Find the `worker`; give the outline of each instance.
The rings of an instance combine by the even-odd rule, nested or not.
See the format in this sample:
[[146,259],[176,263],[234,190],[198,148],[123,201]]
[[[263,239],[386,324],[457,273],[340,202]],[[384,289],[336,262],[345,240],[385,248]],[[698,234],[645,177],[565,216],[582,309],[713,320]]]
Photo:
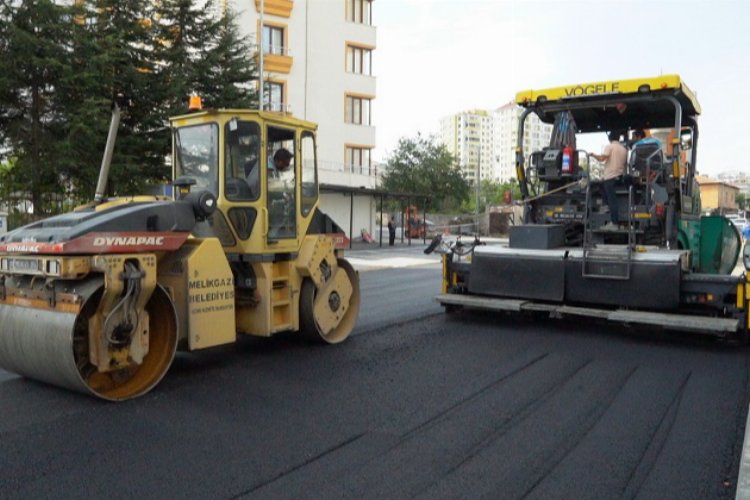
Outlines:
[[244,165],[244,170],[246,182],[250,189],[250,199],[257,199],[260,187],[260,183],[257,154],[248,155]]
[[391,217],[388,223],[389,242],[389,246],[394,246],[396,233],[396,229],[395,216],[391,216]]
[[282,192],[284,201],[292,201],[294,196],[294,170],[290,167],[293,156],[290,151],[282,147],[275,152],[272,158],[269,158],[268,167],[268,186],[269,192]]
[[285,148],[279,148],[274,154],[271,162],[269,162],[269,177],[279,177],[280,174],[288,170],[293,156],[290,151]]
[[602,155],[592,154],[591,156],[597,160],[605,163],[602,186],[604,193],[605,200],[609,209],[610,215],[610,221],[600,229],[607,230],[618,230],[620,223],[618,206],[616,194],[616,183],[621,180],[626,170],[627,154],[627,149],[619,142],[620,136],[620,132],[616,131],[611,131],[608,136],[610,142],[605,146]]
[[746,245],[749,240],[750,242],[750,224],[745,224],[744,228],[742,230],[742,235]]
[[635,145],[646,137],[645,131],[642,129],[635,129],[632,133],[631,138],[628,142],[627,145],[629,149],[632,149]]

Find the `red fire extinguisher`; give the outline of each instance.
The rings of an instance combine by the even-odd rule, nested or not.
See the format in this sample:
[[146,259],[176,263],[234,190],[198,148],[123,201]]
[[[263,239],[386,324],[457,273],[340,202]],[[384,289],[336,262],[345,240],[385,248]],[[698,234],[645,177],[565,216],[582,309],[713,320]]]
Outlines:
[[569,146],[565,146],[562,150],[562,174],[571,174],[573,170],[573,148]]

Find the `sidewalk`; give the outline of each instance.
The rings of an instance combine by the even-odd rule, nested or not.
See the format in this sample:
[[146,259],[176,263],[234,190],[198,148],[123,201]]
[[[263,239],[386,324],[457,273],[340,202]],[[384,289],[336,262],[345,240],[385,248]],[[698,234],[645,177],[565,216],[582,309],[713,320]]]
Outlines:
[[437,254],[424,255],[424,250],[431,240],[425,243],[421,240],[411,239],[411,246],[405,238],[403,243],[397,240],[393,247],[389,247],[386,240],[381,248],[378,242],[370,243],[359,241],[352,242],[352,249],[344,248],[344,257],[360,272],[392,268],[400,268],[440,264],[441,256]]
[[379,239],[375,238],[374,242],[370,243],[365,242],[358,238],[352,241],[352,248],[345,247],[345,252],[354,252],[364,250],[373,250],[392,251],[401,248],[415,248],[424,249],[431,242],[432,238],[424,239],[413,239],[409,240],[404,238],[403,243],[400,239],[396,239],[394,247],[390,247],[388,244],[388,238],[384,236],[381,247]]

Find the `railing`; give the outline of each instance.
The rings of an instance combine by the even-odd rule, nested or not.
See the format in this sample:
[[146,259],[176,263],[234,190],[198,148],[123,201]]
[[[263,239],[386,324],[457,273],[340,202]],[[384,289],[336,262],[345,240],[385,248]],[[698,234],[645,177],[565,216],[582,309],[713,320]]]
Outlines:
[[263,108],[266,111],[279,112],[290,113],[292,112],[292,108],[290,104],[283,103],[279,102],[271,102],[269,103],[264,103]]
[[368,176],[371,177],[378,177],[379,173],[376,165],[363,166],[357,165],[350,165],[348,164],[330,161],[318,161],[318,166],[321,171],[338,172],[342,172]]
[[64,197],[57,193],[45,193],[39,196],[38,201],[38,206],[35,208],[33,199],[31,193],[19,192],[0,194],[0,213],[7,217],[5,230],[10,230],[22,226],[40,219],[49,217],[63,212],[81,203],[79,200]]
[[[264,55],[269,55],[290,56],[293,54],[290,48],[283,45],[263,44],[265,45],[263,51]],[[257,43],[249,45],[254,52],[258,52],[259,46]]]

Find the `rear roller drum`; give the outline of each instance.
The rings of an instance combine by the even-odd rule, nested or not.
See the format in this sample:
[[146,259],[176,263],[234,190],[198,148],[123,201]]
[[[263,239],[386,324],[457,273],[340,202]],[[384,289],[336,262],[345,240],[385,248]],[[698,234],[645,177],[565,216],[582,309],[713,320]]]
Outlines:
[[[309,340],[320,343],[333,344],[341,342],[347,338],[351,332],[358,316],[360,299],[359,280],[357,273],[348,261],[344,259],[338,259],[338,273],[345,273],[346,278],[351,286],[350,298],[346,302],[337,290],[332,290],[325,296],[319,295],[324,292],[317,290],[313,282],[307,278],[303,282],[300,294],[300,329],[303,336]],[[320,302],[316,303],[320,296]],[[335,322],[334,326],[331,321]]]

